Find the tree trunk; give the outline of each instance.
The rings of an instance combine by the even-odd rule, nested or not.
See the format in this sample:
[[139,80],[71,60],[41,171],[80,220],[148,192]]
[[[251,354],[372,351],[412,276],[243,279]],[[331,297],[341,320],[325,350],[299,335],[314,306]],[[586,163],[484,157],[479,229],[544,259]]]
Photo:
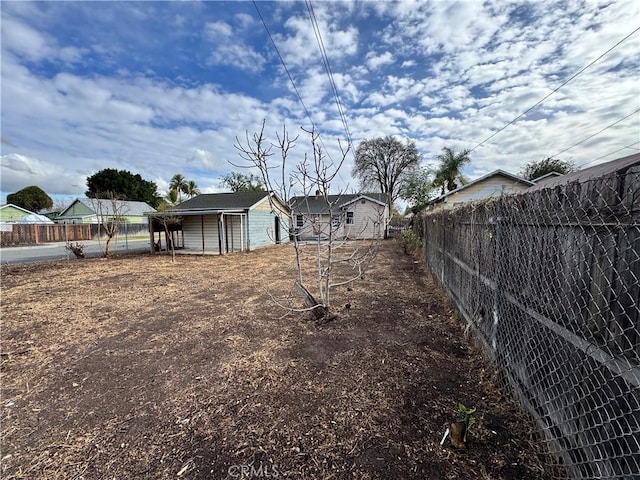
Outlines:
[[296,290],[303,299],[306,307],[308,308],[312,308],[311,312],[314,316],[315,320],[319,320],[324,319],[328,317],[328,309],[324,306],[318,303],[311,293],[301,284],[296,281],[295,286]]

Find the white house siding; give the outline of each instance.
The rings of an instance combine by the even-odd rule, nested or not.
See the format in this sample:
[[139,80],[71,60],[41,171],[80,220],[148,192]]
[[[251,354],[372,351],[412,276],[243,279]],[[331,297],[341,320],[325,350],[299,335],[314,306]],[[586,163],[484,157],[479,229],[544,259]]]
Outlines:
[[[388,207],[364,199],[360,199],[347,205],[343,211],[337,208],[334,216],[339,216],[339,224],[337,228],[328,215],[319,215],[307,214],[303,215],[304,223],[303,227],[298,230],[301,239],[316,238],[328,238],[330,225],[334,228],[333,236],[337,238],[363,239],[383,237],[385,228],[384,219],[388,217]],[[353,212],[353,224],[347,224],[348,212]]]
[[500,176],[496,176],[477,183],[468,187],[463,190],[452,194],[447,197],[445,202],[441,204],[443,208],[453,208],[459,204],[490,197],[496,197],[505,194],[517,193],[526,190],[528,186],[505,177]]
[[196,215],[194,216],[185,216],[183,222],[184,244],[186,250],[192,250],[203,251],[203,223],[204,225],[204,252],[219,253],[218,220],[218,215],[206,215],[202,216]]

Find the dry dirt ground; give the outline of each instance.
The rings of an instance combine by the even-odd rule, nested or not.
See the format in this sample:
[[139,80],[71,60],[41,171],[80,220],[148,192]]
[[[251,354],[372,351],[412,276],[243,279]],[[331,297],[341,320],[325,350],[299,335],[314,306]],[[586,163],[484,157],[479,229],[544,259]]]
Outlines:
[[[338,318],[321,326],[310,320],[308,313],[285,314],[269,297],[285,298],[292,289],[295,272],[291,246],[282,246],[220,257],[178,256],[174,264],[168,256],[150,255],[2,267],[2,324],[1,475],[3,479],[222,479],[245,478],[360,479],[543,479],[552,477],[544,468],[527,420],[511,400],[494,384],[495,376],[478,351],[468,343],[443,294],[423,268],[392,240],[383,242],[374,265],[357,283],[336,289],[332,306]],[[454,418],[458,401],[477,408],[477,423],[470,429],[467,451],[454,450],[448,441],[439,445],[447,424]],[[307,247],[304,258],[312,273],[313,247]]]

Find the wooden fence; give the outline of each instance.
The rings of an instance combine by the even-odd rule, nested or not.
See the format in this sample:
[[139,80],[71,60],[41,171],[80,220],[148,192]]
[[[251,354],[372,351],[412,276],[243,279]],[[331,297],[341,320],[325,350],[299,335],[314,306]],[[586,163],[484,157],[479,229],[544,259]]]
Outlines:
[[[0,246],[7,246],[30,245],[36,244],[58,242],[74,242],[85,241],[98,238],[99,235],[104,237],[104,232],[98,224],[4,224],[0,230]],[[149,232],[147,224],[123,224],[119,229],[118,236],[125,236],[138,235]]]
[[503,373],[508,384],[535,418],[553,456],[567,468],[573,478],[640,478],[640,165],[626,170],[591,180],[468,205],[451,210],[421,215],[414,224],[415,231],[423,238],[424,254],[431,271],[443,285],[470,327]]

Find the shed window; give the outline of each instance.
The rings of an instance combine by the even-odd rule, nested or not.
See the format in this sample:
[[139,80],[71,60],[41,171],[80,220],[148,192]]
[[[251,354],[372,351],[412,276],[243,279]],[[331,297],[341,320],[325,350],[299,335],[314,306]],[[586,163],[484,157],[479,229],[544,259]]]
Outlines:
[[350,225],[354,223],[354,212],[347,212],[346,215],[346,224]]
[[296,218],[296,226],[299,228],[303,227],[304,223],[304,219],[303,215],[297,215]]

